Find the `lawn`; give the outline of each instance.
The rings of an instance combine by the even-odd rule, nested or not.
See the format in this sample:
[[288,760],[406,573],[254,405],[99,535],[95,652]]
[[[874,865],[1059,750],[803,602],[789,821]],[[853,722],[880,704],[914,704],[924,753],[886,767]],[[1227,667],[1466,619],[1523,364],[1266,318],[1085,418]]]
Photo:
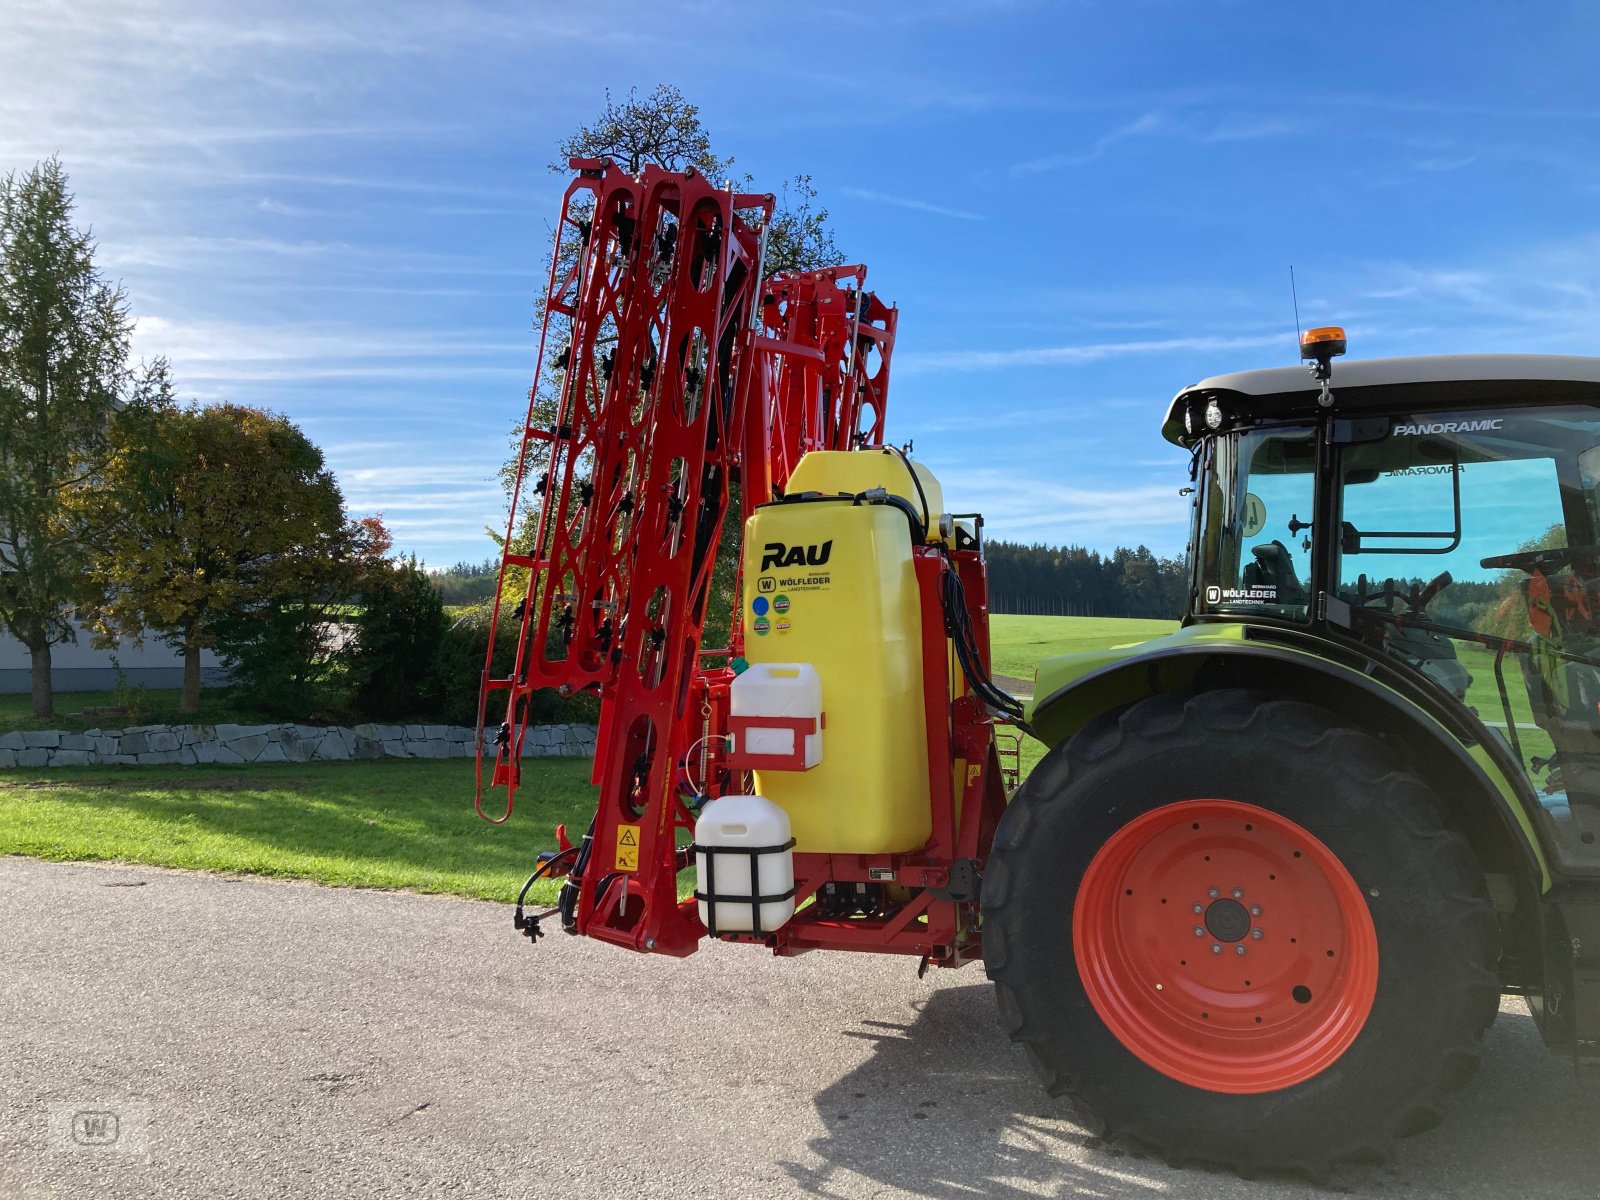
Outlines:
[[[256,767],[98,768],[0,771],[0,852],[56,860],[108,860],[246,874],[306,878],[339,885],[411,889],[505,900],[514,897],[541,850],[554,846],[553,825],[566,821],[575,839],[587,827],[595,804],[587,759],[537,759],[526,763],[518,811],[507,825],[496,827],[479,820],[472,811],[473,765],[470,760],[292,764]],[[556,885],[541,885],[534,895],[541,904],[553,900]]]
[[[489,826],[472,813],[471,761],[388,761],[229,767],[66,768],[0,771],[0,852],[57,860],[105,860],[316,880],[337,885],[414,889],[504,900],[513,898],[541,850],[554,845],[553,826],[564,821],[575,839],[586,828],[596,802],[587,760],[529,759],[516,813],[506,827]],[[1035,660],[1053,654],[1140,640],[1172,629],[1171,623],[1056,617],[995,617],[996,669],[1029,680]],[[79,693],[61,709],[113,702],[106,693]],[[1029,739],[1022,750],[1025,770],[1040,758],[1044,747]],[[4,697],[0,723],[26,705],[26,697]],[[557,885],[541,883],[532,895],[539,904],[552,902]],[[234,716],[200,715],[204,721],[239,719]]]
[[1144,641],[1175,631],[1179,627],[1176,621],[1077,617],[993,615],[990,620],[993,671],[997,674],[1031,683],[1036,665],[1042,658]]
[[[1455,644],[1460,661],[1473,678],[1465,700],[1487,724],[1505,729],[1506,717],[1495,676],[1495,654],[1486,647],[1458,640]],[[1501,667],[1524,759],[1534,756],[1548,757],[1554,752],[1550,736],[1534,724],[1522,673],[1515,656],[1507,654]]]

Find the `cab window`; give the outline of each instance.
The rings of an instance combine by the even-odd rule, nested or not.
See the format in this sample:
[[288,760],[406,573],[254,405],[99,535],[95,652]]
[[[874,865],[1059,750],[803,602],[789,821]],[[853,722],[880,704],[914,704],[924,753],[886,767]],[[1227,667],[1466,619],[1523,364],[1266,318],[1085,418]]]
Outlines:
[[1314,497],[1315,435],[1310,427],[1293,427],[1241,432],[1214,439],[1202,477],[1201,550],[1196,605],[1197,612],[1238,616],[1260,615],[1305,622],[1310,610],[1310,558]]

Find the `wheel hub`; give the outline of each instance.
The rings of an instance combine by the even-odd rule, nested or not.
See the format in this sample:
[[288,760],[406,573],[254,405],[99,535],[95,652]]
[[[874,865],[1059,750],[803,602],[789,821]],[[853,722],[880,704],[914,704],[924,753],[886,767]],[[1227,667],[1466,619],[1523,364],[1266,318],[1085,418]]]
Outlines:
[[1214,900],[1205,910],[1205,927],[1213,937],[1220,941],[1232,943],[1240,941],[1247,937],[1251,930],[1251,915],[1242,903],[1231,898]]

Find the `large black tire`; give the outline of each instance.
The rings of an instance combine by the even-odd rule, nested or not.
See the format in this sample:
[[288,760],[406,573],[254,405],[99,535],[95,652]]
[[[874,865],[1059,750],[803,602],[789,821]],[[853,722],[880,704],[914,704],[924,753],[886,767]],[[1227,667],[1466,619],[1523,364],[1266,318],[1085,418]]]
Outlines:
[[[1159,695],[1092,724],[1044,758],[1010,805],[998,829],[982,889],[985,958],[1006,1030],[1025,1049],[1049,1092],[1069,1096],[1097,1122],[1103,1138],[1139,1143],[1173,1161],[1205,1161],[1244,1170],[1275,1169],[1319,1174],[1337,1162],[1386,1158],[1394,1141],[1437,1123],[1442,1093],[1469,1078],[1498,1005],[1493,916],[1479,865],[1437,798],[1379,739],[1314,706],[1235,689],[1184,697]],[[1099,1015],[1079,971],[1072,918],[1086,872],[1102,847],[1138,817],[1202,798],[1241,802],[1292,821],[1334,855],[1371,917],[1354,914],[1376,943],[1376,985],[1367,984],[1370,1009],[1336,1059],[1299,1082],[1265,1091],[1212,1090],[1182,1082],[1129,1050]],[[1186,896],[1173,895],[1170,910],[1180,922],[1194,922]],[[1106,923],[1119,920],[1120,883]],[[1151,815],[1128,836],[1165,818]],[[1209,928],[1198,944],[1212,950]]]

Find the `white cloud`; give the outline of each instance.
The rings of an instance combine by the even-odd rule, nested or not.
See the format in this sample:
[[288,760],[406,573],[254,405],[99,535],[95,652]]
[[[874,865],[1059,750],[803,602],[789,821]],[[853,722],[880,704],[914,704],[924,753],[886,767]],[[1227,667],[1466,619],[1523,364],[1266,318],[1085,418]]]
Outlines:
[[1268,139],[1290,136],[1303,132],[1306,126],[1303,122],[1278,116],[1235,115],[1222,118],[1210,131],[1200,135],[1200,141],[1214,144]]
[[1006,368],[1073,365],[1124,357],[1185,352],[1207,353],[1266,347],[1285,343],[1285,334],[1278,333],[1235,336],[1203,336],[990,350],[974,349],[926,352],[895,358],[896,373],[917,373],[937,371],[982,371]]
[[1444,154],[1413,160],[1412,167],[1417,171],[1434,173],[1455,171],[1471,165],[1479,160],[1479,155],[1476,151],[1453,154]]
[[947,497],[959,497],[962,509],[984,512],[987,532],[995,537],[1109,545],[1144,540],[1156,553],[1176,553],[1184,543],[1188,509],[1174,482],[1116,486],[1096,486],[1064,482],[1033,473],[1001,468],[975,468],[929,459]]
[[847,186],[838,190],[843,194],[858,198],[950,218],[972,221],[978,221],[983,219],[980,214],[940,205],[914,198],[891,195],[867,189]]
[[1077,167],[1086,165],[1101,157],[1115,145],[1129,139],[1150,135],[1163,130],[1167,126],[1160,112],[1147,112],[1130,121],[1112,128],[1093,140],[1088,146],[1076,152],[1048,155],[1016,163],[1010,169],[1012,174],[1019,175],[1042,173],[1065,167]]
[[[227,400],[241,385],[322,381],[452,382],[473,379],[506,381],[509,409],[518,406],[517,395],[533,374],[534,341],[497,336],[491,331],[345,327],[317,325],[190,321],[146,314],[137,319],[133,346],[136,357],[169,359],[180,395]],[[392,398],[378,394],[367,400],[352,395],[345,403],[358,407],[368,403],[392,406]]]

